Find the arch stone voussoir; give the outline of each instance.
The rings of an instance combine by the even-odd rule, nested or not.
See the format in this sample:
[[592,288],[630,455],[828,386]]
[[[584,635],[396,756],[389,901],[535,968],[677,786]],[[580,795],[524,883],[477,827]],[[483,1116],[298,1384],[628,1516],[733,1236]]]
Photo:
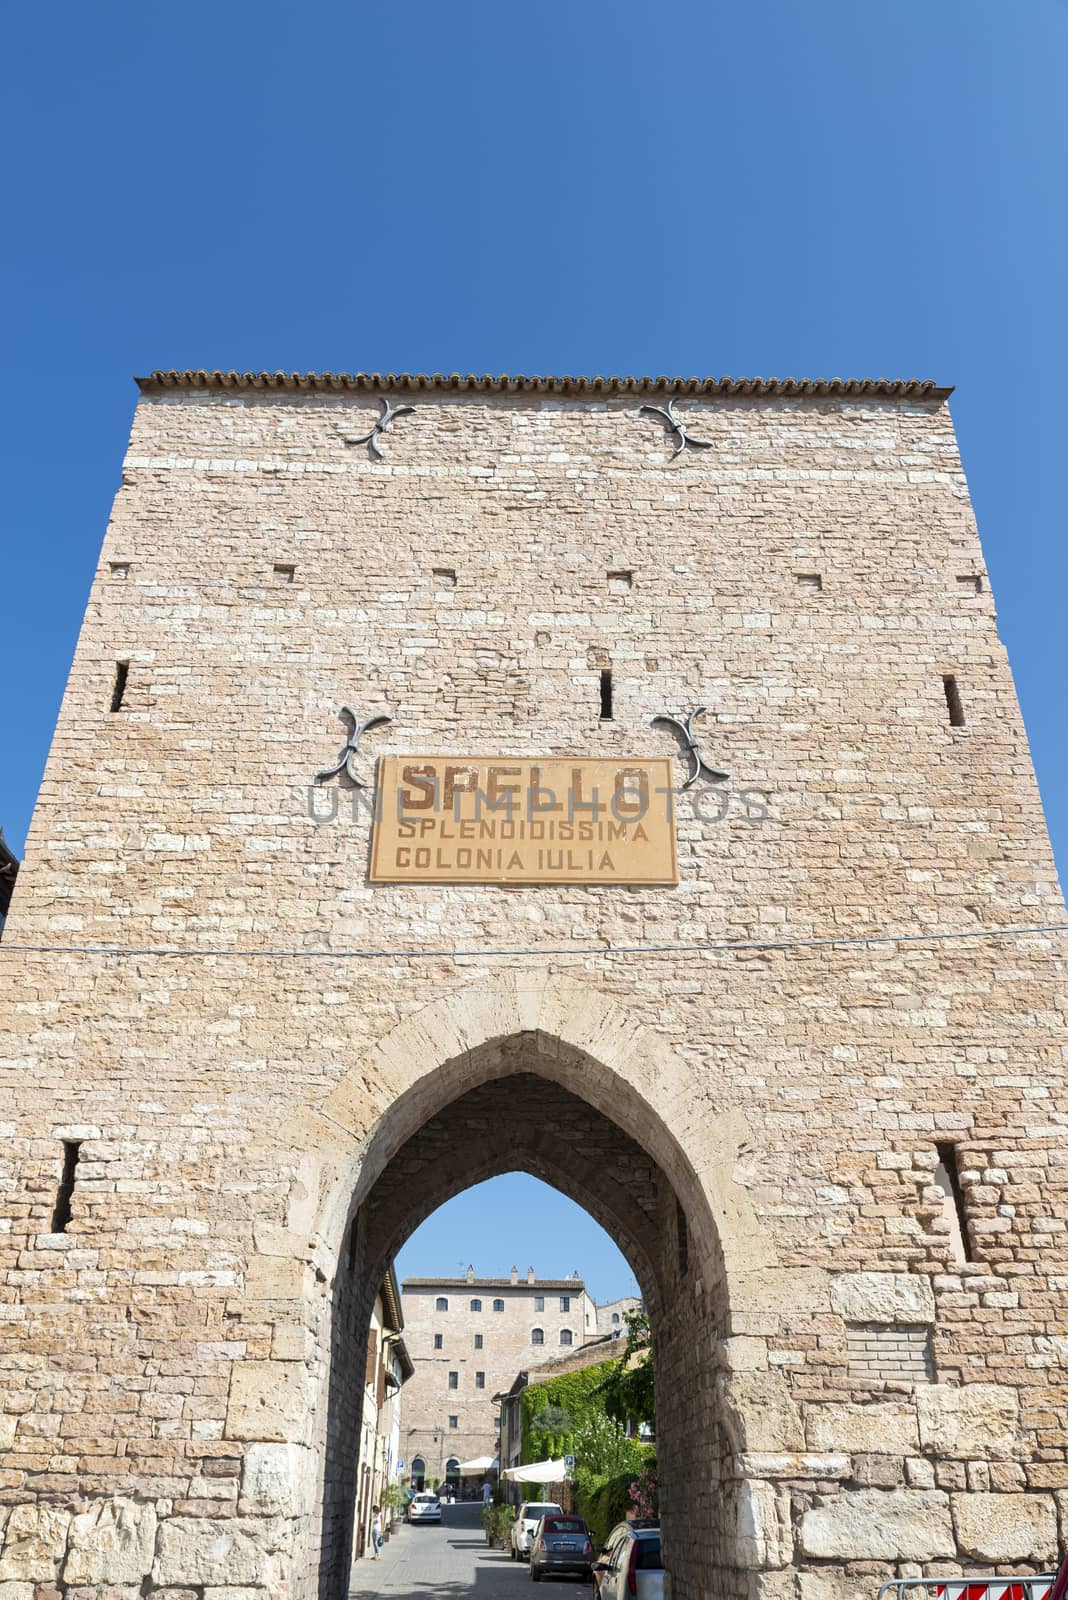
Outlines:
[[[452,1096],[508,1068],[499,1055],[507,1041],[530,1036],[536,1042],[539,1070],[611,1117],[658,1160],[682,1197],[700,1238],[702,1209],[711,1221],[704,1242],[722,1264],[722,1289],[731,1313],[769,1312],[778,1299],[787,1305],[793,1274],[778,1274],[774,1245],[736,1171],[751,1136],[744,1114],[735,1109],[714,1111],[672,1047],[592,982],[523,970],[470,983],[425,1005],[382,1035],[362,1059],[354,1061],[323,1104],[324,1115],[352,1132],[358,1153],[365,1152],[369,1113],[386,1103],[399,1113],[393,1133],[375,1134],[382,1141],[356,1189],[364,1191],[402,1141]],[[353,1191],[349,1175],[338,1173],[335,1193],[323,1213],[323,1234],[336,1234]],[[369,1105],[368,1085],[378,1090]]]

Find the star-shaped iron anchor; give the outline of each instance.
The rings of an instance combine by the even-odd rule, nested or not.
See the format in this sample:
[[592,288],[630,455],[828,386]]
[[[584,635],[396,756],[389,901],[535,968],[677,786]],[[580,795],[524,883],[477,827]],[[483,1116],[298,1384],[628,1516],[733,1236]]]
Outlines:
[[666,407],[647,404],[640,406],[640,412],[654,414],[663,418],[676,439],[676,444],[671,459],[675,460],[687,447],[697,449],[712,448],[712,442],[697,440],[688,434],[686,423],[677,416],[674,409],[676,401],[672,398],[667,401]]
[[414,412],[414,406],[404,404],[395,405],[386,396],[380,396],[378,402],[382,408],[382,413],[368,433],[359,437],[343,437],[343,442],[347,445],[367,444],[371,455],[376,459],[384,459],[377,442],[380,436],[390,429],[393,422],[397,417]]
[[668,723],[678,730],[685,748],[687,758],[693,767],[682,787],[683,791],[692,786],[703,772],[714,782],[724,782],[730,779],[731,772],[714,768],[701,754],[694,729],[695,720],[706,711],[708,707],[699,707],[688,714],[684,720],[671,714],[663,713],[657,715],[651,720],[653,724],[660,722]]
[[340,709],[339,716],[349,719],[353,726],[353,730],[347,742],[341,751],[336,765],[316,774],[315,783],[319,784],[334,776],[338,775],[344,770],[355,786],[365,787],[355,772],[353,765],[363,733],[376,726],[390,723],[392,719],[389,715],[383,714],[377,715],[361,723],[350,707],[344,706]]

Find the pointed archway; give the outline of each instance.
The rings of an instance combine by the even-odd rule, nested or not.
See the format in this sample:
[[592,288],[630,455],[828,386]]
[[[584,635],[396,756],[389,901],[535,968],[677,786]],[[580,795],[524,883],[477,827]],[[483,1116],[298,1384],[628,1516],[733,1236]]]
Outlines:
[[[324,1404],[316,1406],[317,1510],[308,1521],[307,1566],[322,1600],[342,1595],[348,1574],[351,1502],[345,1454],[358,1422],[351,1375],[360,1369],[368,1309],[386,1262],[428,1212],[471,1183],[519,1166],[564,1190],[608,1229],[630,1261],[649,1305],[657,1348],[664,1533],[678,1600],[707,1594],[709,1563],[724,1574],[715,1592],[729,1593],[728,1571],[752,1567],[750,1544],[738,1536],[741,1451],[762,1448],[769,1409],[787,1414],[774,1437],[793,1437],[790,1401],[781,1378],[770,1375],[731,1371],[740,1317],[752,1328],[757,1311],[788,1308],[792,1293],[738,1174],[748,1139],[743,1117],[716,1107],[705,1083],[696,1083],[657,1036],[635,1022],[615,999],[565,978],[518,974],[460,989],[398,1024],[348,1070],[312,1121],[320,1158],[305,1188],[320,1277],[329,1296],[329,1373]],[[500,1096],[540,1096],[553,1115],[518,1117],[505,1138]],[[580,1137],[560,1142],[545,1132],[555,1122],[579,1131]],[[415,1186],[403,1181],[414,1162],[431,1180]],[[618,1161],[590,1160],[591,1148],[621,1152]]]

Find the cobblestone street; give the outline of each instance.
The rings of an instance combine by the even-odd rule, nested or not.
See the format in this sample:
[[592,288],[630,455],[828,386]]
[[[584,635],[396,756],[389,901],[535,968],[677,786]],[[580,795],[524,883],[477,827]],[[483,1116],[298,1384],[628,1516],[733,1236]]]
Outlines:
[[[454,1600],[527,1600],[534,1592],[527,1564],[513,1562],[506,1551],[488,1548],[479,1521],[480,1506],[472,1505],[444,1506],[442,1526],[401,1526],[385,1546],[379,1564],[365,1557],[357,1565],[350,1600],[374,1600],[383,1595],[395,1600],[425,1600],[432,1595]],[[564,1577],[544,1580],[553,1600],[591,1600],[592,1586]]]

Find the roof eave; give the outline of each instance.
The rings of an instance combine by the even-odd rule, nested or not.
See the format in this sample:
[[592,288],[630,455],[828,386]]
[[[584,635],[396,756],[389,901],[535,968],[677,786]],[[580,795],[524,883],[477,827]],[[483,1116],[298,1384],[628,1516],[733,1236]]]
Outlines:
[[328,394],[347,393],[468,393],[554,395],[579,398],[636,395],[674,395],[764,398],[879,397],[944,402],[954,389],[919,379],[894,380],[883,378],[827,379],[637,376],[564,376],[416,373],[316,373],[157,369],[135,380],[143,393],[150,394],[171,390],[254,390]]

